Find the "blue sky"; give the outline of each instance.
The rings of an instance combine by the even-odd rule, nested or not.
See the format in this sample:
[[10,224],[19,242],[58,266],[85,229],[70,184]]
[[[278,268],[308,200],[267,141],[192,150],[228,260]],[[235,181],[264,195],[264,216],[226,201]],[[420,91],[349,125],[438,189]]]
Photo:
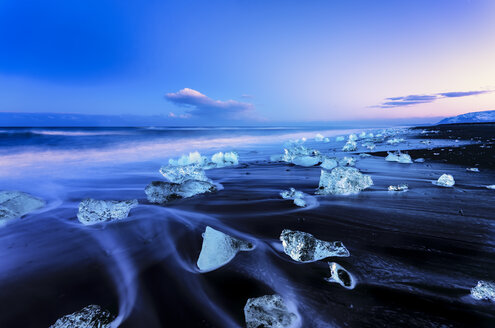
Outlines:
[[104,114],[168,115],[172,122],[196,119],[215,121],[320,121],[440,116],[454,115],[465,112],[495,109],[495,67],[495,1],[486,0],[322,1],[129,1],[87,0],[83,1],[55,0],[34,1],[2,0],[0,4],[0,112],[46,112]]

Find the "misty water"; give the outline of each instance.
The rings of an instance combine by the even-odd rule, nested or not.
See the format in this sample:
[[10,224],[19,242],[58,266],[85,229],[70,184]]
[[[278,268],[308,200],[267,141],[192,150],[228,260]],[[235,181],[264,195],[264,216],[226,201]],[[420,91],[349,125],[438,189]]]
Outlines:
[[[297,316],[300,327],[366,327],[401,326],[432,327],[491,327],[495,321],[494,303],[473,300],[469,291],[480,280],[495,281],[495,193],[484,186],[495,183],[493,168],[475,174],[457,165],[432,162],[405,164],[386,162],[383,157],[360,158],[356,154],[367,151],[360,145],[355,153],[358,169],[372,177],[374,185],[358,194],[349,196],[315,196],[321,169],[268,161],[271,155],[282,154],[285,140],[307,137],[306,145],[328,155],[342,157],[343,142],[336,142],[335,137],[360,130],[292,127],[248,128],[241,127],[209,128],[4,128],[0,130],[0,190],[19,190],[46,200],[47,206],[0,227],[0,299],[5,308],[0,313],[0,327],[48,327],[60,317],[92,304],[100,305],[116,315],[113,327],[244,327],[243,309],[248,298],[278,293]],[[240,165],[208,170],[206,175],[220,187],[217,192],[171,202],[164,206],[149,204],[143,189],[152,181],[163,180],[158,168],[173,158],[193,151],[210,156],[217,151],[236,151],[239,155]],[[283,229],[305,231],[324,241],[343,241],[351,257],[334,258],[308,263],[298,263],[284,253],[279,237]],[[238,253],[231,262],[212,272],[201,272],[196,265],[206,225],[253,244],[253,251]],[[127,219],[88,226],[82,225],[76,218],[79,201],[87,198],[119,200],[136,198],[140,202]],[[331,276],[328,262],[336,262],[352,274],[356,284],[353,290],[324,280]],[[280,192],[291,187],[310,195],[309,206],[301,208],[280,197]],[[400,145],[378,144],[376,150],[410,149],[425,146],[410,138],[410,130],[397,130],[406,141]],[[441,188],[431,183],[444,173],[453,175],[457,184],[452,188]],[[388,185],[409,184],[408,192],[388,192]],[[433,146],[455,146],[452,140],[433,140]],[[316,132],[330,138],[329,143],[313,141]]]

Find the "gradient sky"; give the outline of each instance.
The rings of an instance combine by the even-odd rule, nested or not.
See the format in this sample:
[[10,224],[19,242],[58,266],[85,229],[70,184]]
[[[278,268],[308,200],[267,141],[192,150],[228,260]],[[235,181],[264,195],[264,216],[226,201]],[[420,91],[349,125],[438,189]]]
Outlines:
[[495,1],[489,0],[313,1],[263,1],[253,0],[203,1],[49,0],[37,1],[1,0],[0,5],[0,112],[48,112],[102,114],[170,115],[171,119],[184,121],[195,117],[207,120],[318,121],[458,115],[465,112],[495,109],[495,62]]

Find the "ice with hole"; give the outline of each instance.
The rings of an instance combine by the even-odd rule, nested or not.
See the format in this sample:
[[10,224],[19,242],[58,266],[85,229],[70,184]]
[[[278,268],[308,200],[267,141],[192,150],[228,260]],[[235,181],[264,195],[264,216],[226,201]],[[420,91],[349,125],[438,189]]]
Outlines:
[[304,232],[286,229],[281,232],[280,239],[285,253],[290,256],[293,260],[304,263],[313,262],[330,257],[347,257],[351,255],[341,241],[336,241],[332,242],[324,241],[315,238],[312,234]]
[[339,264],[335,262],[331,262],[329,265],[331,276],[324,279],[327,281],[333,283],[337,283],[347,289],[354,289],[356,284],[356,280],[354,276],[343,267]]
[[239,251],[250,251],[254,249],[253,244],[230,236],[222,232],[207,226],[203,235],[203,241],[201,250],[197,261],[197,265],[200,270],[204,272],[212,271],[223,266],[232,260]]

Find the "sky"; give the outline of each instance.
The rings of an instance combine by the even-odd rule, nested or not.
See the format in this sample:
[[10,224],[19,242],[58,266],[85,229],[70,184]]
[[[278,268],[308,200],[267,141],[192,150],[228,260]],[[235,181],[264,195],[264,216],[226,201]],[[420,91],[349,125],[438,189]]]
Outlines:
[[467,112],[495,109],[495,0],[413,0],[391,1],[337,0],[318,1],[272,0],[182,1],[80,0],[1,0],[0,5],[0,112],[31,113],[68,113],[118,115],[163,115],[173,122],[311,122],[451,116]]

